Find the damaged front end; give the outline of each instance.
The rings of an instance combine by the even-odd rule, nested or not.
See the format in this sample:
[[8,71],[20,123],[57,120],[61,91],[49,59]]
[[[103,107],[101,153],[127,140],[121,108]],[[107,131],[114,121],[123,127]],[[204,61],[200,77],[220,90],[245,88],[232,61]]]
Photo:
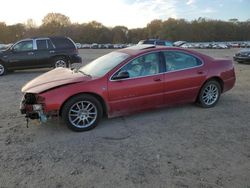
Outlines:
[[30,119],[34,120],[36,119],[43,123],[47,122],[47,117],[45,113],[44,112],[45,105],[44,104],[44,98],[37,95],[38,94],[29,93],[25,93],[21,102],[20,107],[21,114],[25,114],[25,116],[28,123],[29,118]]

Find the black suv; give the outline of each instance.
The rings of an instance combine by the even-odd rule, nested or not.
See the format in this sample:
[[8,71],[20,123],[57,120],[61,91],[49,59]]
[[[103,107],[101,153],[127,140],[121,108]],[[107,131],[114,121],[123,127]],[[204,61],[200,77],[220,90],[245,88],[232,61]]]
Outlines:
[[48,37],[44,38],[39,38],[25,39],[17,42],[10,47],[6,50],[0,52],[0,77],[8,72],[7,71],[36,68],[53,67],[69,67],[73,63],[81,63],[82,60],[79,54],[75,44],[70,38],[66,37]]

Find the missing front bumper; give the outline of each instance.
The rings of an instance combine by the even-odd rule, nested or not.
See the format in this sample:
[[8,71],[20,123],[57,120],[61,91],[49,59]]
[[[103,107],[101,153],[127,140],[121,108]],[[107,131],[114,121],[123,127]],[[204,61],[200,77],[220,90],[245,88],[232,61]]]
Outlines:
[[29,105],[21,104],[20,109],[21,114],[25,114],[25,118],[34,120],[36,119],[40,121],[42,123],[46,123],[48,118],[47,117],[45,113],[44,115],[43,109],[41,104],[37,104]]

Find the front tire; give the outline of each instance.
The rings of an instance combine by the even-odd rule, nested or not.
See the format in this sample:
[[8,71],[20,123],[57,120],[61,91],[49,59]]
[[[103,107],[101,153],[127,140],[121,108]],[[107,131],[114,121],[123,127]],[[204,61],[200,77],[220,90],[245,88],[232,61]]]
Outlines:
[[7,71],[5,67],[1,62],[0,65],[0,76],[1,76],[5,75]]
[[65,122],[70,129],[78,132],[91,130],[91,129],[95,128],[102,117],[103,113],[102,105],[101,104],[96,98],[91,95],[85,94],[81,95],[79,95],[72,98],[67,101],[62,110],[62,117]]
[[215,80],[211,80],[207,82],[203,85],[203,86],[199,94],[198,101],[199,105],[204,108],[208,108],[213,107],[216,105],[219,100],[221,93],[221,88],[220,84],[216,81]]

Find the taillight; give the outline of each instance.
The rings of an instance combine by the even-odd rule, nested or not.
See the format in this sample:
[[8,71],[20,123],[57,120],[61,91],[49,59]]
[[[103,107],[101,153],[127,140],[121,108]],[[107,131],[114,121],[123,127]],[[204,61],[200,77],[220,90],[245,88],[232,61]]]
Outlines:
[[75,49],[74,50],[73,52],[76,54],[79,54],[79,52],[77,48]]

